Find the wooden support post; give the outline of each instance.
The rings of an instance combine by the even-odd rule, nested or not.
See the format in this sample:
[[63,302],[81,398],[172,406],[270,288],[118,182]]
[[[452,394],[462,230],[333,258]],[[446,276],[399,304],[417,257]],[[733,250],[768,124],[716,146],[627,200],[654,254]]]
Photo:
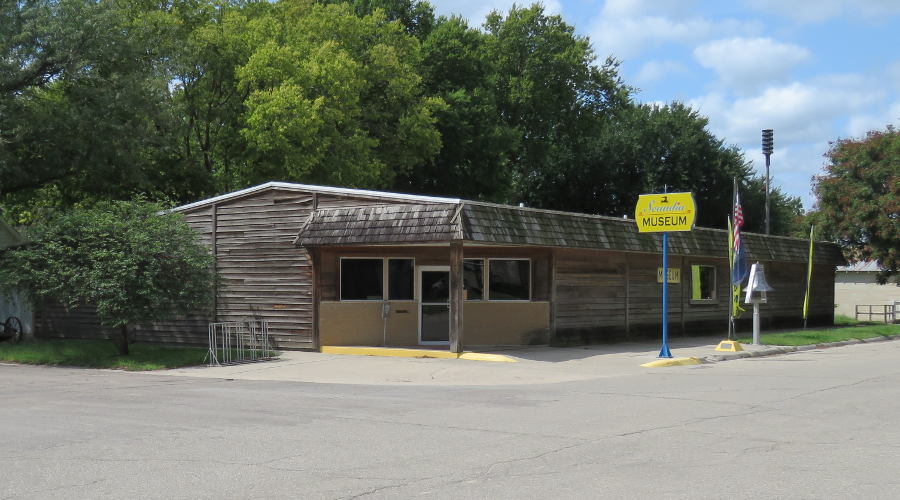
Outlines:
[[322,252],[320,247],[315,247],[308,250],[309,257],[311,261],[312,285],[312,307],[311,336],[315,350],[321,348],[319,332],[320,315],[321,283],[321,256]]
[[452,241],[450,245],[450,301],[449,308],[450,318],[449,341],[449,348],[451,352],[462,353],[464,344],[463,337],[463,312],[464,298],[463,275],[463,247],[461,241]]
[[685,259],[683,255],[680,260],[680,283],[679,287],[680,291],[680,301],[681,335],[682,337],[686,336],[685,304],[685,276],[690,276],[690,273],[685,274]]
[[630,264],[627,253],[625,256],[625,316],[624,320],[625,324],[625,330],[626,340],[630,340],[631,335],[630,326],[630,317],[631,281]]
[[218,204],[213,203],[211,209],[211,248],[214,259],[213,270],[217,277],[214,284],[213,295],[213,299],[212,322],[218,322],[218,313],[219,299],[218,295],[219,291],[218,276],[218,257],[217,234],[217,228],[218,224],[217,215],[217,210]]
[[549,321],[550,333],[549,331],[551,341],[556,338],[557,328],[557,286],[556,263],[556,250],[551,248],[550,253],[550,270],[549,274],[550,286],[550,316]]

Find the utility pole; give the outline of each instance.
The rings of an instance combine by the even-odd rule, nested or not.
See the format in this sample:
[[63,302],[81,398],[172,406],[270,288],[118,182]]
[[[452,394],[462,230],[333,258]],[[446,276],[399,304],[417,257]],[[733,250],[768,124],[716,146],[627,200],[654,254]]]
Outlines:
[[762,151],[765,156],[766,164],[765,189],[765,231],[766,235],[770,235],[770,203],[769,199],[770,187],[770,157],[773,152],[773,129],[762,129]]

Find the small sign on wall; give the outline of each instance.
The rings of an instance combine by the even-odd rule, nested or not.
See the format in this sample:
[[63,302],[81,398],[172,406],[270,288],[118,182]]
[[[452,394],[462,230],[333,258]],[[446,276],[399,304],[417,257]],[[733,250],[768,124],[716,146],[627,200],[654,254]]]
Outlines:
[[[668,277],[667,282],[670,284],[681,284],[681,268],[668,268]],[[663,276],[663,268],[658,266],[657,271],[657,283],[662,283],[663,281],[662,274]]]

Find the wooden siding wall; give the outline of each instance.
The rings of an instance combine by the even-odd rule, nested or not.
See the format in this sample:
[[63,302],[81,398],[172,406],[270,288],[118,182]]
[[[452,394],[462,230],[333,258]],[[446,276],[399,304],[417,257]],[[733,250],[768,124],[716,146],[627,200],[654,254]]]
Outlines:
[[[212,321],[240,321],[253,318],[263,318],[269,322],[270,333],[279,348],[298,349],[315,347],[313,331],[313,280],[310,256],[306,249],[295,247],[292,242],[313,208],[314,200],[318,207],[329,208],[349,206],[366,206],[404,202],[390,199],[358,198],[343,195],[323,194],[287,189],[270,189],[183,212],[186,222],[199,233],[200,241],[217,255],[216,264],[221,280],[216,299],[216,313],[214,319],[203,313],[132,328],[135,341],[198,345],[207,344],[208,323]],[[101,326],[93,308],[89,307],[68,311],[57,305],[49,304],[41,308],[37,320],[37,336],[45,338],[70,338],[101,339],[112,338],[118,332]]]
[[[555,301],[552,307],[555,326],[554,342],[563,344],[585,342],[609,342],[632,338],[645,338],[659,335],[661,315],[661,284],[657,282],[657,269],[661,264],[659,255],[617,252],[558,249],[553,252]],[[726,259],[694,258],[670,255],[670,267],[681,268],[681,284],[669,284],[669,333],[674,336],[726,332],[729,298],[729,277]],[[767,281],[776,291],[768,293],[768,303],[760,307],[764,326],[800,326],[805,287],[806,265],[796,263],[765,263]],[[833,278],[834,270],[829,266],[814,266],[812,294],[810,304],[810,323],[815,324],[831,324],[833,320],[834,287]],[[714,301],[691,301],[691,265],[711,265],[716,267],[716,294]],[[750,306],[744,306],[747,310],[739,320],[739,333],[749,331],[751,318]]]

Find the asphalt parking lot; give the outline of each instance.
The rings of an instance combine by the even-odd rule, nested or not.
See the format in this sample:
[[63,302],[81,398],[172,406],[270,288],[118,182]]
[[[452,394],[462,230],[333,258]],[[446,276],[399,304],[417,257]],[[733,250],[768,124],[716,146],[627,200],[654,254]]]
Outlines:
[[[327,372],[316,381],[257,379],[210,372],[151,374],[7,365],[0,366],[0,498],[651,498],[896,498],[900,437],[895,421],[900,408],[900,342],[884,342],[701,365],[650,369],[638,367],[644,354],[620,348],[618,353],[573,355],[558,351],[555,359],[533,359],[516,363],[484,363],[459,360],[309,357],[296,361],[297,378],[310,371]],[[541,380],[521,374],[544,369]],[[339,382],[356,372],[354,383]]]

